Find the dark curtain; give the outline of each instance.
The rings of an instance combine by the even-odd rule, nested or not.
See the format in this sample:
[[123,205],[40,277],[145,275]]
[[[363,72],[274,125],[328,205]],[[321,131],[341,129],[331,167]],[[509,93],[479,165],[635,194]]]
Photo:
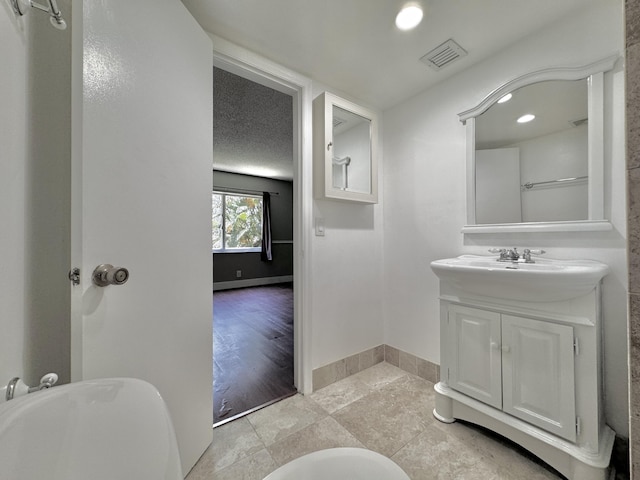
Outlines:
[[261,252],[261,261],[272,261],[272,249],[271,226],[271,218],[270,195],[268,192],[263,192],[263,216]]

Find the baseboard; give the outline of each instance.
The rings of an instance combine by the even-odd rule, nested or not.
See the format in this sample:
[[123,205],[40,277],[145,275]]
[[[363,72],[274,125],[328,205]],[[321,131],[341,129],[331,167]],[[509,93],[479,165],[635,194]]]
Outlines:
[[331,363],[313,370],[312,375],[313,392],[383,361],[387,362],[410,373],[421,377],[433,383],[438,383],[440,374],[438,365],[405,352],[385,344],[378,346]]
[[292,282],[293,280],[293,275],[286,275],[288,276],[266,277],[237,280],[233,281],[213,282],[213,291],[250,287]]

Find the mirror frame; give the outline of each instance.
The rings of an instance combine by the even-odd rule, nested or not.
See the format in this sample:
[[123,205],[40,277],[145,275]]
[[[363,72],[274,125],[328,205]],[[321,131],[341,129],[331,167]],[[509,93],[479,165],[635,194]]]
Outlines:
[[[466,127],[466,151],[467,163],[466,167],[467,223],[462,229],[463,233],[535,232],[602,231],[612,230],[612,225],[604,216],[604,72],[611,71],[618,59],[618,54],[583,66],[575,67],[553,67],[532,72],[513,79],[494,90],[476,106],[459,114],[459,119]],[[495,224],[476,224],[475,177],[475,119],[487,110],[501,97],[519,88],[539,82],[553,80],[578,80],[587,78],[588,93],[588,219],[575,221],[531,222]]]

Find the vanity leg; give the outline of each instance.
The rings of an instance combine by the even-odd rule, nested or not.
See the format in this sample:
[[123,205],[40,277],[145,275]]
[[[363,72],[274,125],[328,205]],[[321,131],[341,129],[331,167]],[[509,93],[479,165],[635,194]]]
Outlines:
[[599,468],[588,465],[572,457],[571,471],[571,475],[568,477],[572,480],[607,480],[609,477],[609,468]]
[[435,397],[435,407],[433,411],[434,417],[441,422],[446,423],[451,423],[455,422],[455,418],[453,416],[453,400],[449,397],[443,395],[436,390]]

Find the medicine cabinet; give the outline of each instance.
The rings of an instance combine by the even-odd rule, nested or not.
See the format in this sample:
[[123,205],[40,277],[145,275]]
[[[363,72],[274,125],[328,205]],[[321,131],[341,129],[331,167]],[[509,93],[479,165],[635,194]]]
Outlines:
[[377,149],[378,137],[378,127],[377,116],[374,112],[325,91],[314,100],[313,109],[314,186],[315,197],[373,204],[378,202]]

